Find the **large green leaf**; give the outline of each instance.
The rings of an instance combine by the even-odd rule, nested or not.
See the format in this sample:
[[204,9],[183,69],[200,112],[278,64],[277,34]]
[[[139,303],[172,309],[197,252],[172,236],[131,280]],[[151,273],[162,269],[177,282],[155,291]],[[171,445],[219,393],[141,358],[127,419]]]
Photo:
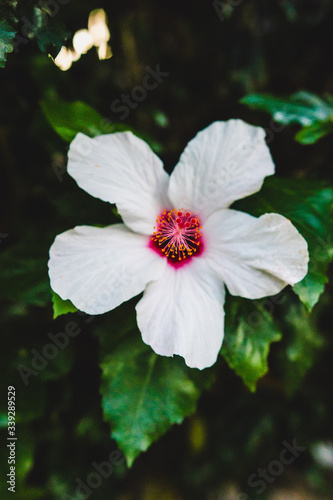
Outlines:
[[268,364],[267,360],[271,343],[281,340],[281,335],[274,323],[273,317],[265,308],[264,301],[251,301],[233,297],[226,304],[226,313],[225,336],[221,352],[230,367],[240,376],[251,391],[255,391],[257,380],[265,374],[268,370]]
[[81,101],[69,102],[63,101],[57,98],[41,100],[41,108],[47,120],[57,134],[67,142],[71,142],[75,137],[77,133],[81,132],[91,137],[115,132],[132,131],[136,135],[149,143],[153,150],[158,153],[162,151],[163,147],[159,142],[123,123],[114,122],[104,117],[90,106]]
[[310,257],[308,274],[302,281],[294,286],[294,290],[309,310],[317,303],[328,279],[326,275],[328,265],[333,258],[333,244],[332,240],[333,228],[332,212],[333,200],[333,189],[326,187],[319,183],[299,180],[268,178],[260,192],[236,203],[234,207],[256,216],[269,212],[278,213],[288,217],[307,241]]
[[[115,336],[109,331],[100,336],[101,344],[101,355],[102,383],[101,388],[104,418],[111,426],[112,437],[115,439],[127,458],[128,465],[131,466],[135,458],[170,428],[175,423],[180,424],[184,418],[195,411],[198,398],[202,388],[206,387],[212,380],[212,370],[206,370],[202,372],[188,368],[180,357],[172,358],[158,356],[142,341],[140,333],[133,324],[135,320],[133,313],[123,318],[122,328],[118,328],[117,342],[112,342]],[[113,325],[118,323],[120,319],[112,321]]]
[[315,95],[309,92],[302,91],[296,93],[289,97],[282,98],[267,94],[253,94],[245,96],[240,102],[247,105],[252,108],[262,110],[270,113],[277,122],[287,125],[293,123],[298,123],[304,127],[296,134],[295,139],[302,144],[312,144],[329,133],[333,132],[333,107],[330,102],[327,102]]
[[80,101],[71,102],[65,102],[57,99],[55,100],[45,100],[40,103],[44,114],[50,124],[58,135],[67,142],[71,142],[79,131],[91,137],[102,134],[103,117],[90,106]]

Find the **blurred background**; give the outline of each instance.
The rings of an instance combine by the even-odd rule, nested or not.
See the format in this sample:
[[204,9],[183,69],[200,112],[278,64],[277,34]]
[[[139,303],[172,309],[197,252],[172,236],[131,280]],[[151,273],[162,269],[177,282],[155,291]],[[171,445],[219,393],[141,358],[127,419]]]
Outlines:
[[[17,499],[57,499],[174,500],[309,500],[333,498],[332,293],[332,279],[312,314],[312,327],[321,333],[319,338],[306,331],[296,315],[293,329],[309,339],[307,373],[294,385],[292,366],[284,355],[291,329],[283,326],[283,341],[272,345],[269,372],[260,382],[254,395],[220,358],[215,383],[200,397],[197,413],[172,429],[136,460],[131,470],[120,464],[98,488],[75,493],[78,477],[85,483],[94,462],[101,463],[118,446],[110,437],[110,426],[102,421],[98,337],[117,329],[117,317],[112,312],[89,322],[84,316],[74,318],[82,333],[25,386],[16,367],[27,362],[32,348],[38,351],[45,345],[48,333],[62,332],[69,317],[63,316],[54,320],[47,271],[48,250],[56,234],[80,224],[107,225],[118,219],[111,207],[81,191],[65,172],[68,145],[52,130],[39,103],[82,100],[101,113],[106,134],[116,121],[148,137],[170,173],[188,141],[211,121],[238,118],[269,129],[271,116],[239,104],[240,98],[257,91],[287,96],[302,89],[320,95],[333,94],[332,41],[333,4],[331,0],[233,0],[218,2],[200,0],[138,1],[45,1],[50,16],[46,32],[33,33],[35,25],[29,26],[37,2],[22,2],[25,12],[19,19],[20,42],[16,52],[8,53],[6,67],[0,70],[1,105],[0,124],[1,203],[0,248],[2,306],[0,363],[1,369],[1,499],[12,498],[6,484],[7,462],[7,386],[16,386],[17,422]],[[275,133],[270,145],[278,176],[332,182],[333,145],[331,135],[308,147],[294,141],[296,125]],[[264,490],[248,481],[280,456],[281,451],[295,440],[304,448],[284,469],[264,481]],[[148,72],[159,84],[144,95],[136,88],[142,85]],[[124,315],[133,310],[135,300],[121,307]],[[56,58],[58,45],[65,45]]]

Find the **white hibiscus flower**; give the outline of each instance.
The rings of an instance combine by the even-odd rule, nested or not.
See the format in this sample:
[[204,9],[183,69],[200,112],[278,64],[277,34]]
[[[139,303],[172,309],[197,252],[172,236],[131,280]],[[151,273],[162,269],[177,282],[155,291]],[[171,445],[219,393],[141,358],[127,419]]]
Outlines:
[[293,285],[306,275],[309,256],[306,242],[289,220],[278,214],[270,213],[257,218],[228,207],[236,200],[259,191],[265,177],[274,173],[274,165],[261,128],[248,125],[239,119],[225,122],[215,122],[201,132],[188,144],[171,176],[166,173],[160,160],[145,142],[128,131],[90,138],[80,133],[71,144],[68,157],[68,171],[80,187],[93,196],[116,205],[124,223],[103,228],[80,226],[57,236],[50,250],[49,271],[52,289],[63,299],[70,299],[77,308],[89,314],[103,314],[144,291],[136,307],[138,325],[144,342],[150,345],[157,354],[168,356],[181,355],[188,366],[201,369],[211,366],[216,360],[223,341],[225,284],[231,294],[254,299],[276,294],[289,284]]

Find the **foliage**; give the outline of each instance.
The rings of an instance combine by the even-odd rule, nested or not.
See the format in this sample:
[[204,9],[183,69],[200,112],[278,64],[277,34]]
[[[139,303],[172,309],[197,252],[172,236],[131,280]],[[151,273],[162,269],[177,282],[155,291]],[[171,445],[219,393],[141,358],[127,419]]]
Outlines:
[[42,2],[40,1],[24,2],[16,0],[2,0],[0,8],[0,67],[4,68],[6,60],[6,54],[14,51],[16,53],[31,40],[35,39],[40,50],[56,57],[69,34],[64,27],[55,18],[59,11],[60,7],[56,1],[52,2]]
[[[58,100],[52,100],[42,101],[41,106],[44,114],[48,121],[59,136],[67,142],[71,142],[79,131],[91,137],[99,135],[103,132],[102,128],[105,123],[101,115],[91,107],[80,101],[76,101],[72,103],[66,103]],[[110,131],[114,131],[112,127]],[[103,133],[106,133],[105,128]]]
[[[54,19],[59,7],[54,10],[48,5],[40,2],[40,3],[34,5],[30,12],[31,20],[25,23],[25,30],[26,34],[29,39],[36,39],[38,47],[43,52],[47,52],[55,58],[60,51],[63,44],[69,36],[69,34],[64,27],[58,24]],[[53,7],[58,4],[54,3]],[[27,16],[29,16],[29,12],[27,12]]]
[[77,311],[77,308],[72,304],[70,300],[62,300],[56,293],[52,291],[53,313],[54,320],[55,319],[59,316],[64,314],[73,313]]
[[138,136],[150,143],[151,147],[156,151],[161,151],[162,147],[158,141],[154,140],[145,133],[141,133],[131,127],[119,122],[113,122],[109,119],[103,118],[101,114],[85,103],[80,101],[70,102],[65,102],[58,98],[54,97],[41,101],[41,108],[47,120],[57,134],[66,142],[71,142],[78,132],[84,133],[90,137],[94,137],[103,134],[119,132],[130,130]]
[[324,345],[324,341],[317,329],[314,319],[305,308],[301,304],[290,299],[284,302],[282,308],[284,314],[281,315],[280,328],[285,331],[288,330],[288,338],[286,339],[286,355],[289,363],[284,364],[284,371],[283,375],[288,394],[294,393],[300,386],[306,374],[314,363],[319,351]]
[[[213,381],[209,370],[195,374],[192,370],[187,367],[182,359],[157,356],[151,349],[142,342],[140,333],[135,326],[135,318],[129,321],[127,312],[126,328],[117,332],[108,332],[101,336],[101,355],[103,410],[105,420],[110,423],[113,437],[124,452],[130,467],[139,452],[144,451],[175,423],[180,424],[184,418],[195,411],[198,398],[203,387]],[[118,336],[118,343],[114,341]]]
[[277,330],[272,316],[264,307],[260,301],[253,303],[244,299],[233,298],[226,310],[226,329],[224,342],[222,348],[222,353],[228,364],[236,373],[242,377],[245,383],[251,391],[255,391],[257,380],[268,372],[268,362],[267,360],[271,343],[281,340],[281,332]]
[[268,94],[253,94],[245,96],[240,102],[247,105],[252,108],[262,110],[270,113],[276,122],[286,125],[297,123],[301,125],[302,129],[296,134],[295,139],[302,144],[312,144],[316,142],[321,138],[333,132],[333,113],[332,98],[330,97],[325,101],[319,97],[309,92],[302,91],[294,94],[287,98],[281,98]]
[[17,20],[16,14],[17,0],[6,0],[1,2],[0,9],[0,68],[3,68],[5,66],[6,58],[7,54],[13,51],[13,40],[15,36],[16,32]]

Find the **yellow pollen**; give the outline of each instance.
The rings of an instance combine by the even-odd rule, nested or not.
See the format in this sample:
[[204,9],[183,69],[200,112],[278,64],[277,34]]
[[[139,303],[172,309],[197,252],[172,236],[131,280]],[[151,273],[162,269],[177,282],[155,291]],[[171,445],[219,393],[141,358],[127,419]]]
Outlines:
[[156,220],[157,226],[154,227],[154,231],[151,238],[153,242],[157,244],[161,252],[170,260],[176,260],[180,261],[189,257],[196,253],[201,243],[201,231],[202,227],[197,216],[193,216],[193,211],[186,211],[185,208],[168,210],[164,209],[161,215],[158,216]]

